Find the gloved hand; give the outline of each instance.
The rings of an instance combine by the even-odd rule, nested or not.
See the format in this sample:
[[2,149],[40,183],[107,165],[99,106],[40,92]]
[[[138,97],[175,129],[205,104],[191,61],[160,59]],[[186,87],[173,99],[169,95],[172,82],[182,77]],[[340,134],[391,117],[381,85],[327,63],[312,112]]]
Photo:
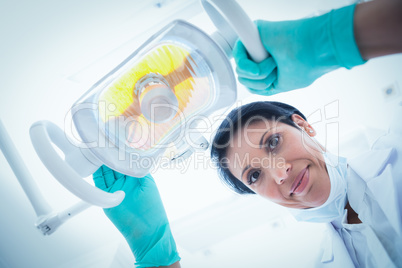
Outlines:
[[165,211],[156,185],[150,174],[142,178],[129,177],[114,171],[106,166],[101,166],[93,175],[93,179],[97,187],[108,192],[114,192],[120,190],[125,191],[125,197],[121,204],[112,208],[104,209],[105,213],[125,238],[129,245],[135,257],[137,267],[147,267],[168,266],[180,260]]
[[237,71],[239,82],[246,86],[253,93],[263,95],[270,95],[305,87],[313,83],[316,79],[325,74],[340,67],[350,68],[364,63],[354,39],[353,22],[355,4],[335,10],[321,16],[299,20],[278,22],[257,21],[257,25],[263,45],[271,55],[260,63],[256,63],[249,59],[245,47],[239,40],[236,44],[233,53],[237,66]]

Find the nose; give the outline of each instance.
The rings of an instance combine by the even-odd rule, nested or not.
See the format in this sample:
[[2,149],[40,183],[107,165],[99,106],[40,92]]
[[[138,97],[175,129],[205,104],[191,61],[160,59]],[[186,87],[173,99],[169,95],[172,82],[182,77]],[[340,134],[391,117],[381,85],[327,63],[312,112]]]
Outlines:
[[273,178],[275,182],[279,185],[283,184],[288,177],[289,173],[291,170],[291,165],[290,163],[286,163],[281,166],[274,168],[271,173]]

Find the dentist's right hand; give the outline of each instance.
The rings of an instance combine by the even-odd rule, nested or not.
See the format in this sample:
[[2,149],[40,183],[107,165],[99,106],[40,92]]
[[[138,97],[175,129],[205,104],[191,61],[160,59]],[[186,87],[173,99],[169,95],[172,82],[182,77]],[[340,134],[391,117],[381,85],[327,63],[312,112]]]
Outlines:
[[101,166],[93,175],[93,179],[97,187],[108,192],[114,192],[120,190],[125,191],[125,197],[121,204],[112,208],[104,209],[104,212],[122,234],[128,243],[135,257],[137,267],[158,267],[163,266],[176,267],[180,267],[179,260],[180,260],[164,207],[154,180],[151,175],[140,178],[130,177],[117,172],[105,166]]
[[364,62],[360,54],[354,38],[354,14],[355,4],[328,13],[321,16],[291,21],[272,22],[268,21],[256,21],[262,43],[270,55],[267,59],[257,64],[250,59],[243,44],[239,40],[235,45],[233,55],[237,65],[237,71],[239,82],[246,86],[253,93],[263,95],[271,95],[305,87],[313,83],[316,79],[325,74],[340,67],[351,68]]

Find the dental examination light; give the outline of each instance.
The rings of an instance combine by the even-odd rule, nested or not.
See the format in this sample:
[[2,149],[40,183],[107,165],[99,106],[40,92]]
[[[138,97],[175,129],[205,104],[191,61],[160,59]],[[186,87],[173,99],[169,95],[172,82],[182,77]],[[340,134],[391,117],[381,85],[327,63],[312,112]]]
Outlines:
[[[107,193],[82,180],[97,170],[101,165],[105,165],[116,171],[130,176],[141,177],[147,174],[173,143],[176,150],[171,159],[179,159],[191,155],[194,151],[207,149],[208,143],[201,133],[195,132],[198,119],[205,117],[220,109],[227,108],[235,102],[237,97],[236,81],[230,61],[232,49],[237,39],[241,39],[253,59],[259,63],[268,56],[260,40],[257,28],[238,4],[233,0],[201,0],[203,7],[214,23],[218,30],[210,36],[191,24],[180,20],[173,21],[154,35],[125,60],[96,83],[80,98],[72,105],[71,114],[75,129],[80,139],[69,137],[58,127],[49,121],[38,121],[31,126],[30,134],[33,145],[39,157],[54,177],[66,188],[84,202],[77,207],[79,212],[91,204],[105,208],[117,206],[124,198],[124,192]],[[60,150],[64,154],[64,158],[59,155]]]

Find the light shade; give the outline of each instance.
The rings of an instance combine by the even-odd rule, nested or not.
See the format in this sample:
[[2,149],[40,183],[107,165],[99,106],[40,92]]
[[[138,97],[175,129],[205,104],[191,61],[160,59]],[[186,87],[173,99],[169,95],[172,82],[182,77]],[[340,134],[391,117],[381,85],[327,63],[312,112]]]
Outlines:
[[[73,105],[72,116],[77,131],[83,142],[101,162],[122,173],[133,176],[143,176],[151,169],[156,160],[171,143],[177,143],[181,141],[190,122],[199,116],[206,116],[219,109],[233,104],[236,99],[236,82],[231,65],[225,53],[209,36],[189,23],[182,21],[174,21],[152,37],[116,68],[98,82]],[[144,109],[144,103],[151,104],[156,104],[157,109]],[[137,160],[141,160],[145,164],[139,164]]]

